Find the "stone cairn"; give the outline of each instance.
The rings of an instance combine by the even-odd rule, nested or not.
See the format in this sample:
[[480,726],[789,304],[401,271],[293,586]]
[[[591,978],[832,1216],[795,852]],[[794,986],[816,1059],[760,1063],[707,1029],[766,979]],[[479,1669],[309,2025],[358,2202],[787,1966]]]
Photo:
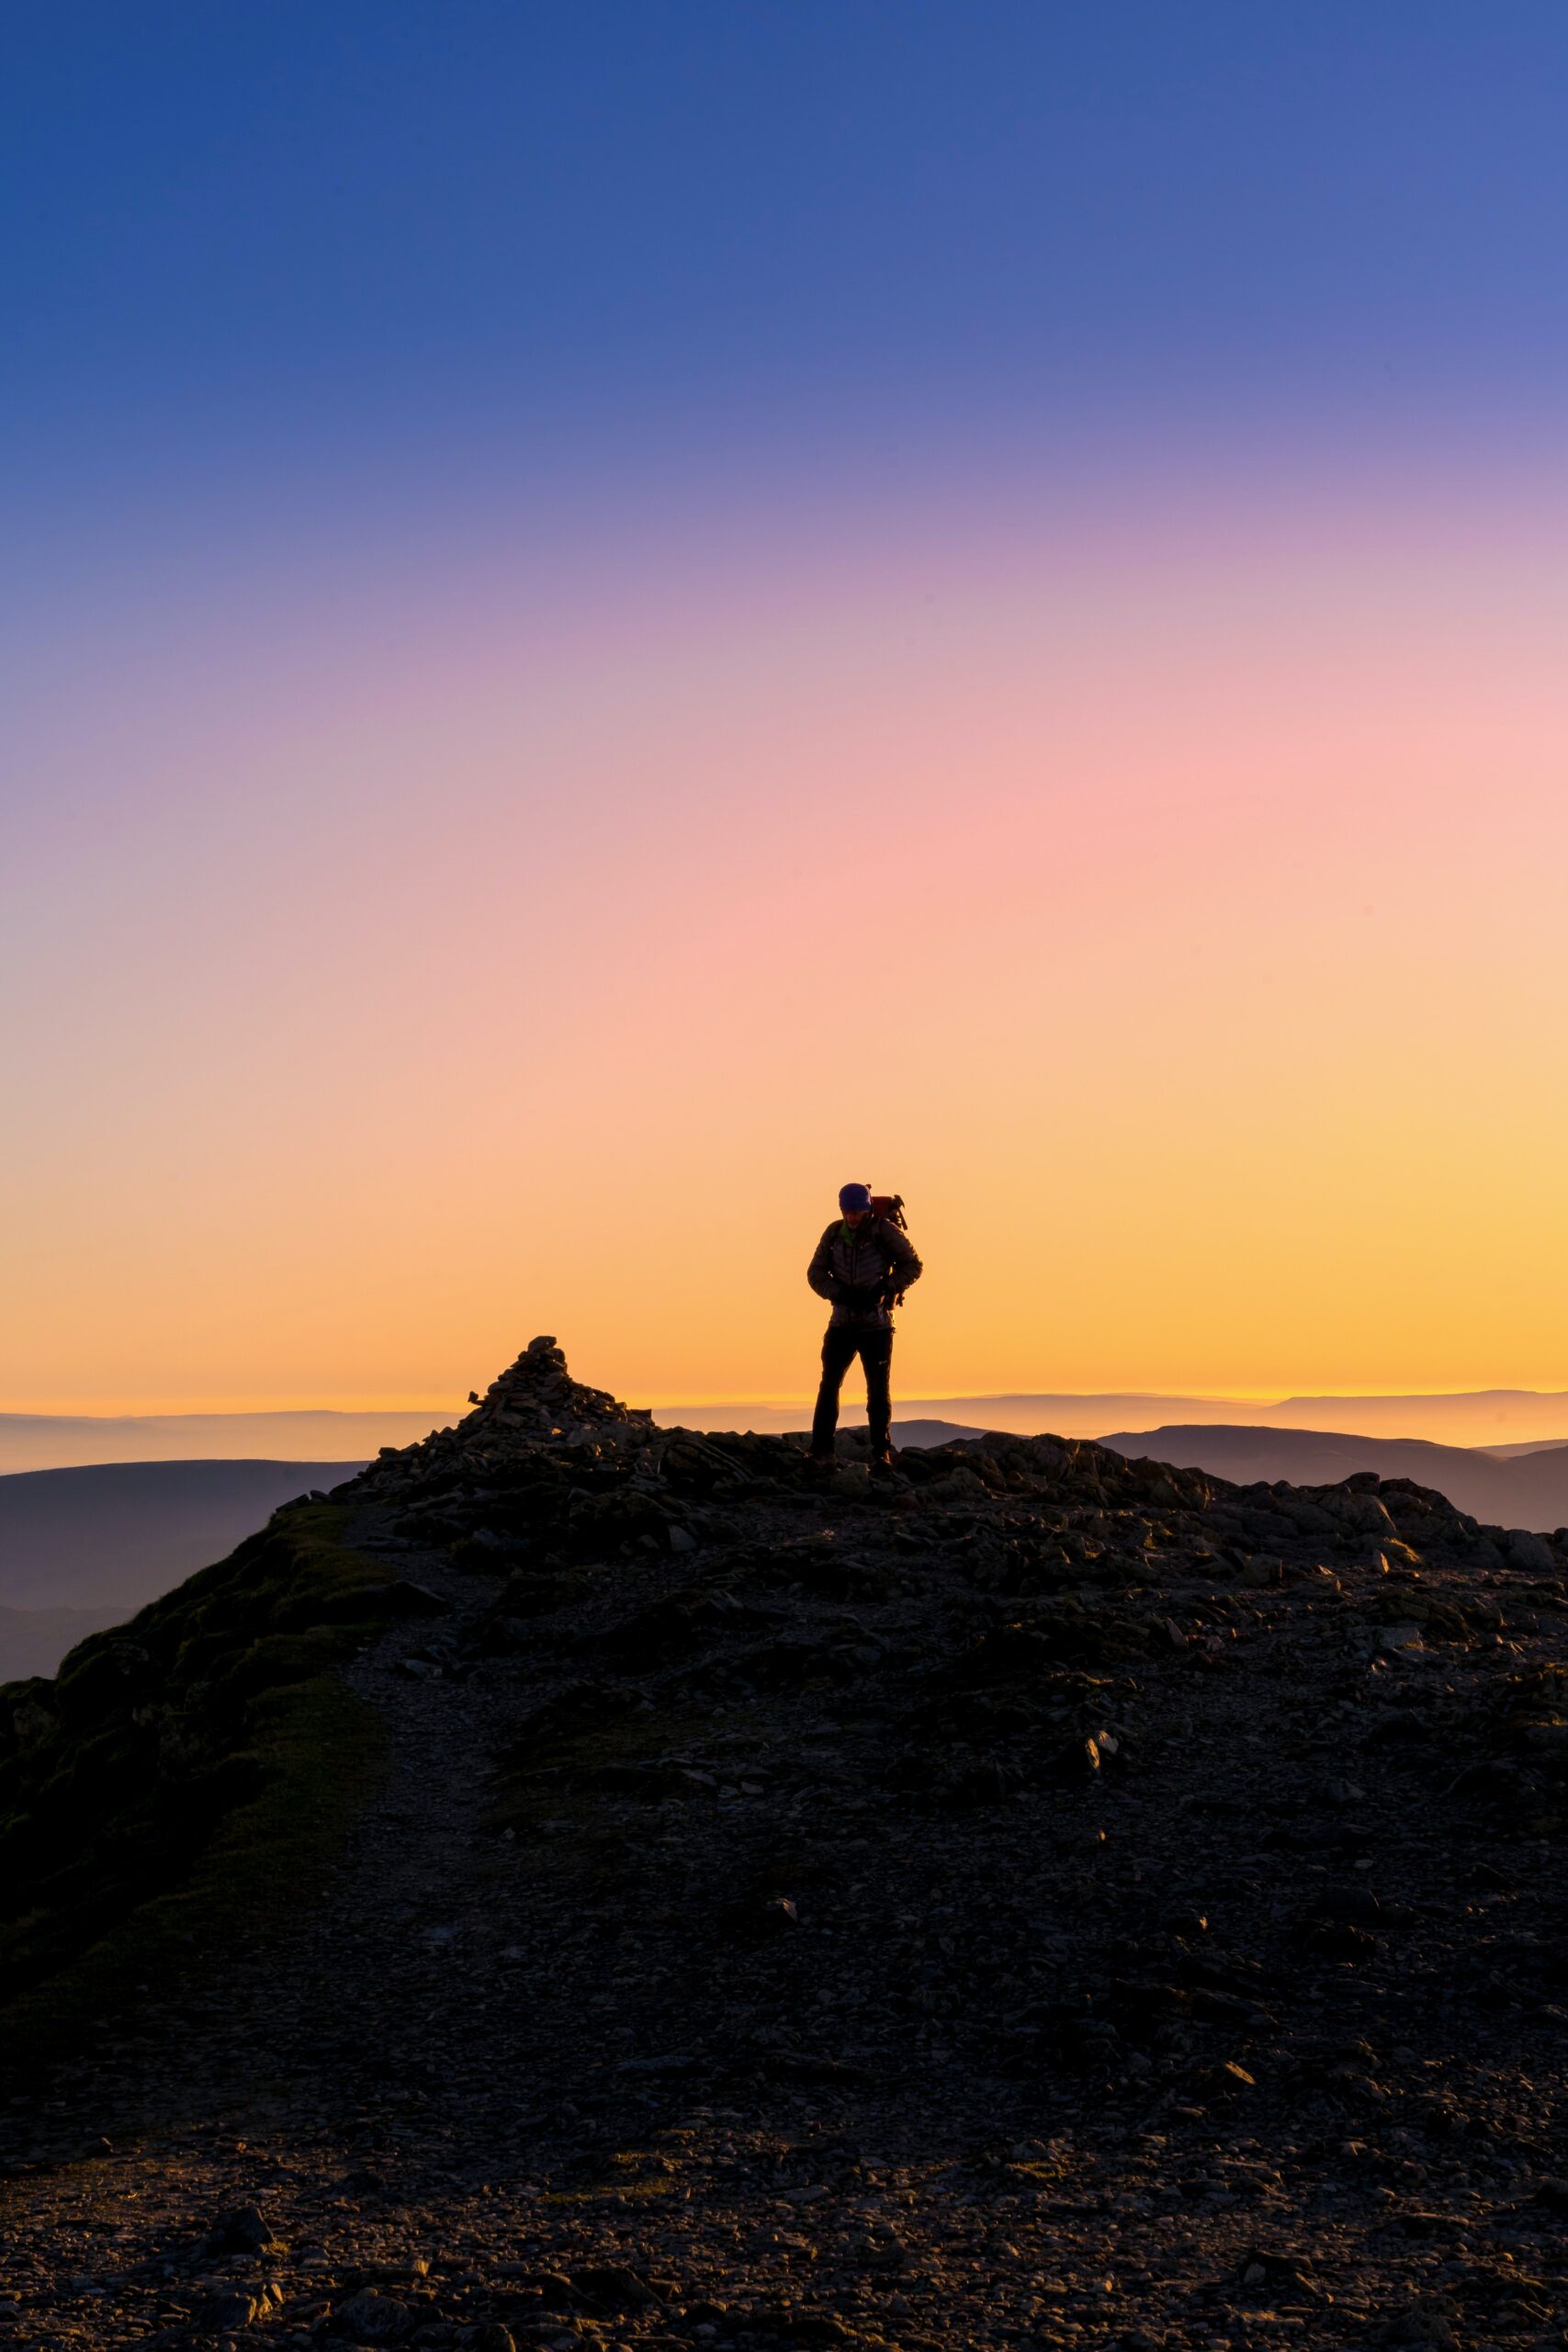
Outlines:
[[470,1396],[475,1408],[453,1428],[434,1430],[424,1440],[406,1449],[384,1448],[358,1482],[378,1494],[410,1490],[453,1471],[480,1475],[541,1447],[590,1446],[638,1451],[660,1438],[649,1410],[630,1408],[609,1394],[571,1380],[564,1353],[550,1334],[533,1339],[513,1363],[493,1382],[482,1399]]

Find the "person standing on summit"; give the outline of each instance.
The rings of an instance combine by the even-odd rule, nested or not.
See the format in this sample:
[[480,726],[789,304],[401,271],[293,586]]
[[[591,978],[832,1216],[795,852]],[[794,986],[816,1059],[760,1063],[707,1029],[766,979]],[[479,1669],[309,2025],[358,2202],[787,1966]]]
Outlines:
[[865,1184],[849,1183],[840,1189],[840,1217],[827,1227],[809,1263],[807,1278],[813,1292],[831,1302],[832,1311],[822,1346],[822,1373],[811,1433],[810,1457],[815,1463],[833,1460],[840,1394],[845,1374],[857,1354],[864,1369],[873,1463],[885,1468],[892,1464],[890,1371],[893,1338],[892,1306],[922,1273],[922,1263],[900,1226],[874,1209],[872,1194]]

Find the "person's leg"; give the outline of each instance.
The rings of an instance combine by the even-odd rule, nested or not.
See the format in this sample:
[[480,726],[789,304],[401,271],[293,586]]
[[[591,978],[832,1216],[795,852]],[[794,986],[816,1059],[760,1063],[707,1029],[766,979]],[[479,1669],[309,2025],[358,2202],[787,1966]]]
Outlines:
[[856,1352],[855,1334],[847,1327],[829,1324],[823,1340],[821,1379],[813,1419],[810,1449],[813,1459],[832,1459],[835,1448],[835,1435],[840,1390],[844,1375]]
[[860,1352],[866,1377],[868,1424],[873,1459],[886,1457],[890,1449],[891,1398],[890,1394],[890,1369],[893,1337],[892,1329],[879,1329],[865,1333],[861,1340]]

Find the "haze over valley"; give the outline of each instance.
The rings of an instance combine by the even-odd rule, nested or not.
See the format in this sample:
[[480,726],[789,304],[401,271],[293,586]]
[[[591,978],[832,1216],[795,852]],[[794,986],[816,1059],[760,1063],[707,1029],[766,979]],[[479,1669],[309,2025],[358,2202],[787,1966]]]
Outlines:
[[[1568,1443],[1568,1392],[1496,1389],[1437,1395],[1292,1396],[1271,1402],[1222,1396],[1197,1397],[1146,1392],[976,1394],[897,1397],[901,1417],[1031,1434],[1042,1431],[1099,1438],[1115,1430],[1208,1424],[1333,1430],[1466,1447]],[[367,1458],[383,1445],[404,1445],[459,1419],[465,1408],[456,1400],[446,1408],[352,1410],[286,1408],[262,1412],[99,1415],[0,1412],[0,1473],[119,1462],[219,1459],[310,1460]],[[654,1415],[664,1425],[781,1431],[806,1425],[809,1401],[657,1404]]]

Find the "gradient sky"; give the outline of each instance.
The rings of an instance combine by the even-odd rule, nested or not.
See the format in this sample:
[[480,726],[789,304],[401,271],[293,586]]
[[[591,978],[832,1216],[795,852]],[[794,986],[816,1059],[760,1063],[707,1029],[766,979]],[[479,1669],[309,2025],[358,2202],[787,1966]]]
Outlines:
[[582,1375],[646,1400],[801,1394],[821,1321],[800,1271],[844,1176],[903,1190],[931,1267],[899,1340],[906,1394],[1134,1388],[1258,1393],[1568,1385],[1568,1121],[1562,1075],[1568,989],[1568,18],[1558,5],[1129,5],[717,0],[298,0],[94,6],[15,8],[0,35],[3,855],[0,859],[0,1408],[67,1410],[450,1401],[549,1329]]

